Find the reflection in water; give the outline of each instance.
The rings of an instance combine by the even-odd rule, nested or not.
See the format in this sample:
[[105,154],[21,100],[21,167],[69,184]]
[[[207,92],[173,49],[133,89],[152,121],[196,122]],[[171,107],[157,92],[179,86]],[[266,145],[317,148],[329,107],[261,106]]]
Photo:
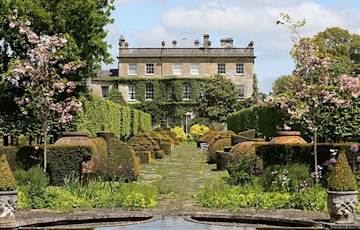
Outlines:
[[95,230],[146,230],[174,230],[228,230],[232,229],[243,230],[257,230],[253,227],[245,227],[225,226],[211,225],[196,223],[184,220],[183,218],[176,217],[172,218],[168,217],[166,218],[162,218],[158,220],[146,223],[133,225],[121,226],[109,227],[105,227],[95,228]]

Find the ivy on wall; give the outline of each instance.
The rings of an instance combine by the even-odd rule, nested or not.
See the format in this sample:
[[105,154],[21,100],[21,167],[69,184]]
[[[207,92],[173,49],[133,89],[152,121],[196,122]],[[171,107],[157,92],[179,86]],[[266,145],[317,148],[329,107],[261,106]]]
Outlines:
[[[196,109],[199,105],[200,87],[200,83],[206,81],[206,78],[195,78],[185,77],[178,78],[174,77],[166,78],[146,78],[128,77],[124,78],[118,77],[113,77],[109,80],[115,85],[127,84],[125,85],[135,85],[136,91],[136,96],[138,103],[134,103],[129,105],[131,108],[143,111],[152,115],[152,122],[158,123],[168,115],[173,116],[174,125],[180,126],[184,115],[186,112],[190,112]],[[146,84],[152,84],[154,96],[152,100],[145,100]],[[183,100],[184,86],[186,83],[190,88],[190,95],[189,100]],[[172,88],[172,100],[168,100],[167,95],[168,86]],[[134,127],[133,132],[136,132],[136,127]],[[144,126],[149,124],[140,124]]]

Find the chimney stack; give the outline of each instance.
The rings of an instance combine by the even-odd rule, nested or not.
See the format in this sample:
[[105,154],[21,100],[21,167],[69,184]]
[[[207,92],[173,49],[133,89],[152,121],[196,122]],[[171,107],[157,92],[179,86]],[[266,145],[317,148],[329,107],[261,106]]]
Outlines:
[[208,35],[207,33],[203,35],[204,41],[204,45],[203,43],[204,48],[210,48],[211,42],[209,39],[209,33]]
[[195,48],[199,48],[199,44],[200,44],[198,39],[197,38],[194,42]]

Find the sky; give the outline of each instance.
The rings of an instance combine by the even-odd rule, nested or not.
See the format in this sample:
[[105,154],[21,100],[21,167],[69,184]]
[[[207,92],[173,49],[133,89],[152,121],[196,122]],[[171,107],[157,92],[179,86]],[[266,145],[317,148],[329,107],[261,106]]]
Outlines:
[[360,0],[354,0],[115,0],[115,9],[112,13],[115,22],[105,29],[109,32],[105,40],[112,46],[109,50],[115,62],[108,65],[103,65],[103,69],[117,68],[118,44],[119,36],[123,35],[130,48],[152,47],[160,48],[162,40],[166,42],[166,47],[171,47],[172,41],[177,40],[177,47],[194,47],[194,40],[203,41],[203,34],[208,33],[213,47],[220,47],[220,39],[232,37],[234,41],[234,46],[238,48],[245,48],[250,41],[254,42],[255,63],[254,70],[258,79],[259,92],[268,93],[272,91],[272,84],[279,76],[291,74],[294,68],[294,62],[289,53],[292,47],[291,34],[290,29],[282,25],[276,25],[276,21],[280,19],[280,13],[285,13],[291,16],[293,21],[306,20],[306,26],[301,29],[301,37],[312,37],[330,27],[339,27],[353,33],[360,34]]

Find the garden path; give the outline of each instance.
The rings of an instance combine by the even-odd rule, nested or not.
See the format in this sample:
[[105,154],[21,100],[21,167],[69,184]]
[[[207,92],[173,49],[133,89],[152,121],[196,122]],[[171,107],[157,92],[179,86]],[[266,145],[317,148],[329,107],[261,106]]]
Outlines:
[[164,210],[198,210],[202,208],[196,205],[196,195],[200,190],[203,187],[213,179],[227,175],[227,172],[221,171],[216,171],[216,164],[206,164],[206,152],[201,154],[200,149],[196,147],[196,143],[182,143],[180,147],[175,148],[174,154],[170,156],[166,156],[162,159],[153,160],[149,165],[141,165],[140,176],[138,182],[141,183],[150,183],[157,186],[160,194],[159,199],[159,203],[157,209]]

